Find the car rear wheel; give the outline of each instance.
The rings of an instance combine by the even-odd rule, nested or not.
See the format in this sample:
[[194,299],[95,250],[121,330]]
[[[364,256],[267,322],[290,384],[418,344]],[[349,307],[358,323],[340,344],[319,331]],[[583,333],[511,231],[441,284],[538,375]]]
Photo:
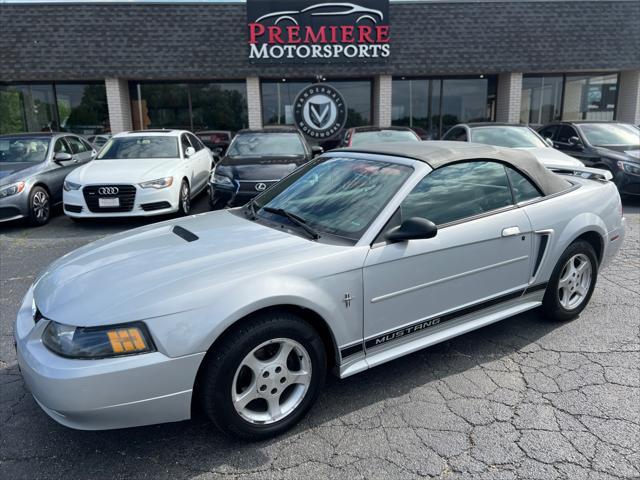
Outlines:
[[233,330],[207,355],[198,387],[203,409],[209,418],[226,434],[250,440],[259,440],[275,436],[294,426],[312,406],[326,375],[326,356],[322,341],[313,328],[302,319],[288,312],[272,312],[257,317]]
[[31,191],[29,197],[29,224],[36,226],[40,226],[48,223],[50,216],[50,200],[48,192],[43,187],[36,186]]
[[191,202],[190,191],[189,183],[185,180],[183,180],[181,185],[179,197],[179,214],[183,216],[188,215],[190,211]]
[[598,265],[596,254],[592,246],[587,241],[577,241],[570,245],[560,258],[550,279],[543,301],[543,310],[550,319],[561,321],[569,320],[578,316],[586,306],[590,299],[596,284]]

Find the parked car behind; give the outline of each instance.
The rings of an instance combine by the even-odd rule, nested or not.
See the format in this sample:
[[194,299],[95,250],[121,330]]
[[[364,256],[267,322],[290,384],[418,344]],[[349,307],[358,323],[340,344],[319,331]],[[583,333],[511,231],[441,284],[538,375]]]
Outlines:
[[572,157],[552,148],[552,142],[544,140],[535,130],[525,125],[517,124],[481,122],[483,123],[476,123],[458,124],[447,131],[443,136],[442,140],[465,141],[503,147],[522,149],[530,152],[540,161],[547,166],[564,167],[581,166],[583,164]]
[[32,225],[37,226],[45,224],[49,221],[52,207],[62,202],[63,180],[71,171],[88,162],[96,155],[96,150],[86,141],[77,135],[65,133],[26,133],[0,136],[0,222],[24,218]]
[[191,133],[180,130],[146,130],[118,134],[111,138],[100,151],[94,161],[72,172],[64,181],[64,212],[73,219],[158,215],[178,212],[184,215],[189,213],[192,199],[207,188],[212,159],[210,151]]
[[615,122],[576,121],[572,122],[558,122],[546,125],[538,131],[541,135],[552,140],[555,148],[578,159],[586,166],[609,170],[613,174],[615,183],[621,194],[632,195],[640,195],[640,130],[633,125]]
[[408,142],[421,141],[420,137],[412,129],[405,127],[384,127],[366,126],[364,127],[354,127],[346,130],[343,139],[341,146],[344,147],[365,145],[379,143],[387,143]]
[[310,146],[297,129],[289,127],[268,127],[260,130],[241,130],[234,138],[225,155],[212,172],[210,184],[210,204],[213,209],[242,205],[271,186],[322,151],[320,147]]
[[87,140],[99,150],[100,148],[106,144],[106,142],[113,136],[110,134],[101,134],[97,135],[91,135],[87,137]]
[[194,133],[212,152],[216,157],[221,158],[225,153],[233,137],[233,133],[231,131],[213,130],[209,130],[205,131],[199,131]]
[[[333,150],[311,161],[242,208],[218,211],[151,225],[103,239],[68,254],[47,268],[25,295],[13,329],[18,362],[25,383],[45,412],[62,425],[85,430],[119,428],[185,420],[200,408],[225,433],[256,441],[280,434],[301,420],[322,390],[328,372],[344,378],[459,335],[539,307],[550,320],[562,322],[576,318],[589,303],[600,271],[611,261],[624,241],[625,228],[620,197],[612,182],[558,175],[543,167],[529,152],[458,142],[407,142]],[[404,368],[411,371],[420,358],[406,356]]]

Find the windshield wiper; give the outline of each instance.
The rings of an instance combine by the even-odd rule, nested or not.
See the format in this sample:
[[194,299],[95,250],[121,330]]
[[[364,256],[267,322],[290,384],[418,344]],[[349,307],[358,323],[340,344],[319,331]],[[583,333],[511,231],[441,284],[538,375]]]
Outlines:
[[296,225],[302,228],[313,240],[317,240],[320,236],[316,230],[307,225],[305,220],[299,216],[293,213],[287,211],[281,208],[263,207],[262,208],[264,211],[285,217],[290,221]]

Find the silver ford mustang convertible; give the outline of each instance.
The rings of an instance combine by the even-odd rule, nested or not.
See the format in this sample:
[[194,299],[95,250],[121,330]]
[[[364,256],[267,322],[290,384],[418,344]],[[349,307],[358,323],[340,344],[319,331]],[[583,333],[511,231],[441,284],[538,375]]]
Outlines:
[[26,294],[15,325],[18,358],[23,377],[39,405],[56,421],[77,429],[110,429],[189,419],[197,406],[223,431],[249,440],[277,435],[295,424],[311,408],[329,370],[343,378],[458,335],[538,307],[553,321],[574,319],[588,304],[600,269],[618,252],[625,233],[620,198],[608,172],[585,168],[557,174],[546,169],[528,152],[457,142],[422,142],[335,150],[309,162],[245,206],[151,225],[105,238],[66,255],[48,267]]

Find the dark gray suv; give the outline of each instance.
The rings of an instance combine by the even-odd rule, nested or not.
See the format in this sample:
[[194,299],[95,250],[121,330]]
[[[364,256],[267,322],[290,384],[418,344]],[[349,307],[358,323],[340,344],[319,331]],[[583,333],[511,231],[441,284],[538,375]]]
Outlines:
[[30,224],[37,226],[47,223],[51,213],[51,207],[62,202],[62,189],[64,180],[68,173],[79,166],[88,162],[94,158],[97,152],[87,141],[76,135],[64,133],[26,133],[0,136],[0,222],[26,218]]

